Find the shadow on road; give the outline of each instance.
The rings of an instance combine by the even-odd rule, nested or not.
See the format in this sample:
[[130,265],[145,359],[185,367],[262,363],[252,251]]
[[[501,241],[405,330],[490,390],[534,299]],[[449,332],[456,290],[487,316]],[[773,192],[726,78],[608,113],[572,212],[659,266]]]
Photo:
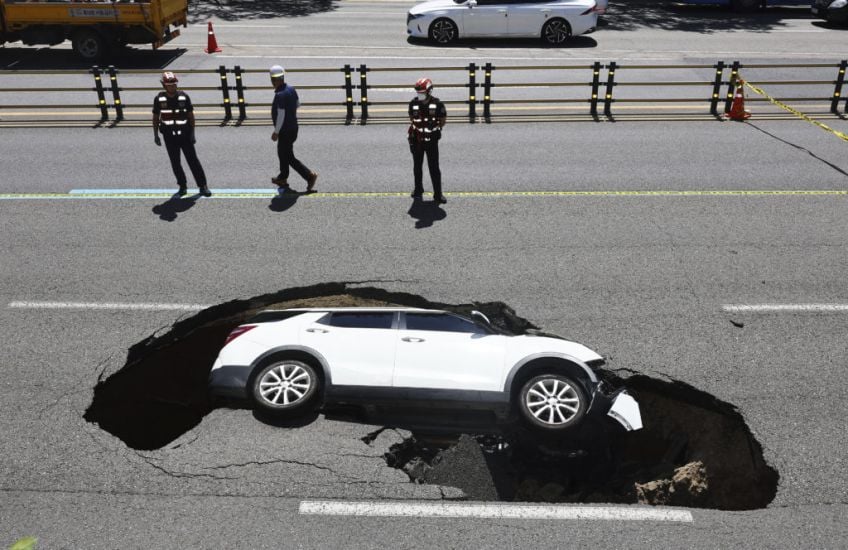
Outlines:
[[597,41],[586,35],[571,37],[566,43],[560,46],[552,46],[544,43],[539,39],[529,38],[465,39],[459,39],[449,44],[437,44],[425,39],[408,37],[407,42],[412,45],[439,49],[444,48],[467,48],[471,49],[486,48],[491,49],[504,48],[549,49],[560,50],[594,48],[598,46]]
[[183,198],[175,195],[170,198],[164,203],[157,205],[152,208],[152,212],[158,215],[161,220],[169,222],[173,222],[177,219],[179,214],[186,212],[194,206],[201,195],[198,194]]
[[284,212],[294,206],[301,194],[301,193],[291,190],[279,194],[272,198],[268,208],[272,211],[277,212]]
[[753,32],[766,32],[772,29],[786,26],[785,20],[812,19],[809,5],[793,7],[785,6],[776,6],[758,11],[744,13],[736,12],[726,6],[682,5],[666,0],[612,0],[604,19],[606,23],[605,28],[612,30],[627,30],[652,29],[682,31],[707,34],[729,30],[743,30]]
[[0,69],[5,70],[72,70],[76,69],[87,70],[93,65],[107,66],[112,65],[119,69],[127,70],[142,69],[159,69],[164,68],[188,51],[182,48],[152,50],[150,49],[122,48],[109,57],[96,62],[82,60],[70,48],[30,47],[14,45],[0,48]]
[[408,211],[409,216],[417,220],[415,224],[416,229],[426,228],[433,226],[434,222],[445,219],[447,215],[445,211],[434,201],[424,201],[419,198],[415,198]]
[[335,0],[212,0],[190,1],[189,18],[190,23],[204,22],[213,17],[228,21],[255,19],[267,19],[285,16],[303,16],[335,10],[337,6]]

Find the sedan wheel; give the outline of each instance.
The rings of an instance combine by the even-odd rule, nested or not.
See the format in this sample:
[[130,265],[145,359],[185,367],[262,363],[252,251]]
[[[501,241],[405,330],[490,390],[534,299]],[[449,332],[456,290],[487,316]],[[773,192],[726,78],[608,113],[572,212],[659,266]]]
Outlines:
[[553,45],[560,45],[567,41],[571,34],[571,30],[569,25],[565,20],[559,19],[554,19],[547,22],[544,26],[542,32],[542,39],[547,43]]
[[569,429],[580,423],[585,414],[587,405],[585,396],[581,388],[571,379],[562,375],[550,373],[535,377],[525,383],[520,392],[520,409],[523,416],[531,425],[546,431],[555,431]]
[[314,401],[320,382],[313,367],[303,362],[291,360],[284,360],[267,365],[258,372],[254,379],[252,386],[252,395],[257,406],[269,412],[280,413],[304,409]]
[[457,39],[458,33],[457,28],[455,23],[449,19],[442,18],[435,21],[431,24],[429,34],[432,41],[442,44],[447,44],[452,42]]

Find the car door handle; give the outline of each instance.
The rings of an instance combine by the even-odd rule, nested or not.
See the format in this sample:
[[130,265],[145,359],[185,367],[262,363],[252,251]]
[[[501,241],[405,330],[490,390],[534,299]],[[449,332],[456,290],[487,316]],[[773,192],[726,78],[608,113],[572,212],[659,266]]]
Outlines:
[[498,12],[499,13],[504,13],[505,15],[507,14],[507,10],[505,9],[501,9],[497,10]]
[[329,331],[325,329],[317,328],[310,328],[306,329],[307,332],[316,333],[328,333]]
[[406,342],[410,342],[417,343],[426,341],[422,338],[409,337],[406,337],[402,338],[402,341]]

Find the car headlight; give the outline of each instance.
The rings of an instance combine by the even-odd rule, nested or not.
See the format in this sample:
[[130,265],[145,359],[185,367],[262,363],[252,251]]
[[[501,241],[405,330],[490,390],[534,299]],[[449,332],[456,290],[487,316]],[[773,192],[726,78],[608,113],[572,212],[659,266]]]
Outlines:
[[835,9],[842,8],[848,5],[848,0],[836,0],[830,4],[829,9]]
[[407,25],[412,20],[420,18],[424,16],[424,14],[416,14],[408,13],[407,16]]

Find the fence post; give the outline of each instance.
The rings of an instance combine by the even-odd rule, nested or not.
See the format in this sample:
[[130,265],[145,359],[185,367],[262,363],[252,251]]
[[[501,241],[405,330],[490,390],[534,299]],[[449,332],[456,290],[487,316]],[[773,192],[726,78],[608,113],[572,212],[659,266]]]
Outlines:
[[716,72],[710,104],[710,113],[714,116],[719,116],[718,111],[718,104],[720,92],[720,89],[723,77],[723,72],[725,65],[723,61],[719,61],[715,66]]
[[96,65],[91,67],[90,72],[94,76],[95,84],[95,89],[98,99],[98,106],[101,112],[101,122],[105,122],[109,118],[104,89],[102,82],[101,72],[99,66]]
[[611,104],[613,100],[613,89],[615,85],[615,70],[617,66],[616,62],[612,61],[608,66],[608,75],[604,103],[604,115],[607,117],[611,117]]
[[469,89],[468,101],[469,109],[468,114],[470,122],[475,122],[476,116],[476,72],[478,67],[473,62],[468,65],[469,77],[469,81],[468,85]]
[[346,101],[346,121],[348,124],[354,119],[354,112],[352,76],[352,70],[350,65],[346,64],[343,69],[345,80],[344,86]]
[[597,109],[599,89],[599,76],[601,68],[601,63],[597,61],[592,65],[593,75],[591,86],[592,86],[590,104],[590,115],[597,117]]
[[218,71],[221,81],[220,89],[222,90],[223,98],[223,105],[225,113],[225,121],[231,120],[232,116],[231,101],[230,103],[229,88],[227,78],[227,70],[224,65],[219,65]]
[[484,67],[484,90],[483,113],[484,118],[487,123],[491,122],[490,116],[491,116],[490,108],[491,104],[492,72],[495,67],[488,61]]
[[[831,113],[838,114],[838,107],[841,96],[841,93],[845,78],[846,67],[848,69],[848,60],[842,60],[840,64],[834,92],[831,104]],[[848,112],[848,102],[846,102],[846,112]]]
[[360,78],[360,95],[361,99],[360,103],[361,109],[361,124],[365,124],[368,117],[368,101],[367,68],[365,64],[361,64],[359,68]]
[[242,77],[243,72],[240,66],[236,65],[233,70],[235,77],[237,97],[239,112],[239,120],[240,122],[246,119],[246,105],[244,95],[244,87]]
[[731,66],[731,71],[728,90],[726,96],[725,101],[724,112],[729,113],[734,95],[736,82],[738,80],[738,76],[740,65],[739,61],[734,61]]
[[113,65],[109,65],[108,69],[111,85],[111,90],[116,113],[116,122],[124,120],[123,111],[123,107],[120,96],[120,89],[117,80],[117,70]]

